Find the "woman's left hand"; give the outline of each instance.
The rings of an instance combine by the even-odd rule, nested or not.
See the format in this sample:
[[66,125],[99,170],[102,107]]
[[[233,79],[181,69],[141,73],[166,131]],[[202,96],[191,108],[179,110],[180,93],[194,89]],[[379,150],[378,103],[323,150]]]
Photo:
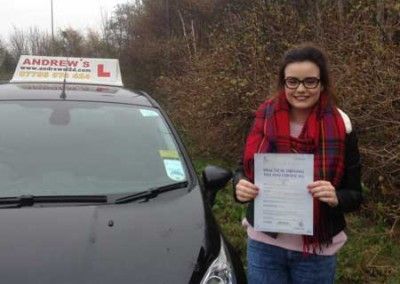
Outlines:
[[308,189],[312,196],[319,199],[320,201],[325,202],[332,207],[336,207],[338,204],[338,200],[334,186],[328,181],[322,180],[318,180],[308,185]]

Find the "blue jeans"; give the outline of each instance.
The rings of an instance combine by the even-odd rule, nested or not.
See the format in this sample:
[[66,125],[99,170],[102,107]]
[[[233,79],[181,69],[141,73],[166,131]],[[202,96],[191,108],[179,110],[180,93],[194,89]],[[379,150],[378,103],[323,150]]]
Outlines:
[[334,283],[336,264],[336,256],[323,256],[311,254],[305,255],[301,252],[289,250],[275,246],[248,239],[247,249],[248,269],[248,284],[287,284],[291,283],[296,284],[309,284],[313,283],[320,284],[329,284]]

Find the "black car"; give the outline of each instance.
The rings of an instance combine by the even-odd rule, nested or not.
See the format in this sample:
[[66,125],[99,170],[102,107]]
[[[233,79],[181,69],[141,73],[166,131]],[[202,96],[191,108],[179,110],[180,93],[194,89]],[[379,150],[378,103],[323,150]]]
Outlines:
[[230,172],[217,167],[207,167],[203,173],[203,183],[196,176],[193,166],[176,132],[164,112],[154,100],[144,93],[131,91],[121,87],[59,83],[8,83],[0,85],[0,221],[2,227],[0,234],[0,273],[1,283],[243,283],[245,279],[240,261],[231,247],[221,234],[210,210],[217,189],[223,187],[230,177]]

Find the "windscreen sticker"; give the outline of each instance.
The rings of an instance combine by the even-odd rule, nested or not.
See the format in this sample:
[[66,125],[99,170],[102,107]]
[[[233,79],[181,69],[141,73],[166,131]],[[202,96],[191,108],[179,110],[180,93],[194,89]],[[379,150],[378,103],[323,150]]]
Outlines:
[[180,160],[166,159],[164,159],[164,164],[168,177],[175,181],[181,181],[185,180],[185,175],[182,164]]
[[156,117],[160,115],[155,111],[146,109],[140,109],[140,111],[143,117]]
[[177,151],[175,150],[159,150],[160,157],[166,159],[179,159],[179,155]]

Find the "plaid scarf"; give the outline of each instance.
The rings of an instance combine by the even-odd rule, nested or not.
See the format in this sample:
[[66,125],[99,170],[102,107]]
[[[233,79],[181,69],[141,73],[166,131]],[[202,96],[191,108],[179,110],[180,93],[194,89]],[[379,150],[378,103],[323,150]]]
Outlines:
[[[343,120],[337,109],[329,101],[328,95],[322,92],[318,102],[309,115],[301,132],[299,138],[290,137],[290,124],[289,115],[290,107],[286,99],[284,92],[282,92],[274,99],[265,101],[257,111],[255,121],[247,139],[244,154],[244,168],[246,176],[252,181],[254,181],[254,153],[305,153],[314,154],[314,180],[329,180],[336,189],[339,185],[344,171],[345,143],[345,138],[346,132]],[[323,244],[330,244],[333,240],[328,231],[327,225],[330,217],[328,211],[330,206],[314,198],[313,202],[314,210],[314,236],[303,236],[303,252],[309,252],[312,245],[314,253],[317,248],[321,249]]]

